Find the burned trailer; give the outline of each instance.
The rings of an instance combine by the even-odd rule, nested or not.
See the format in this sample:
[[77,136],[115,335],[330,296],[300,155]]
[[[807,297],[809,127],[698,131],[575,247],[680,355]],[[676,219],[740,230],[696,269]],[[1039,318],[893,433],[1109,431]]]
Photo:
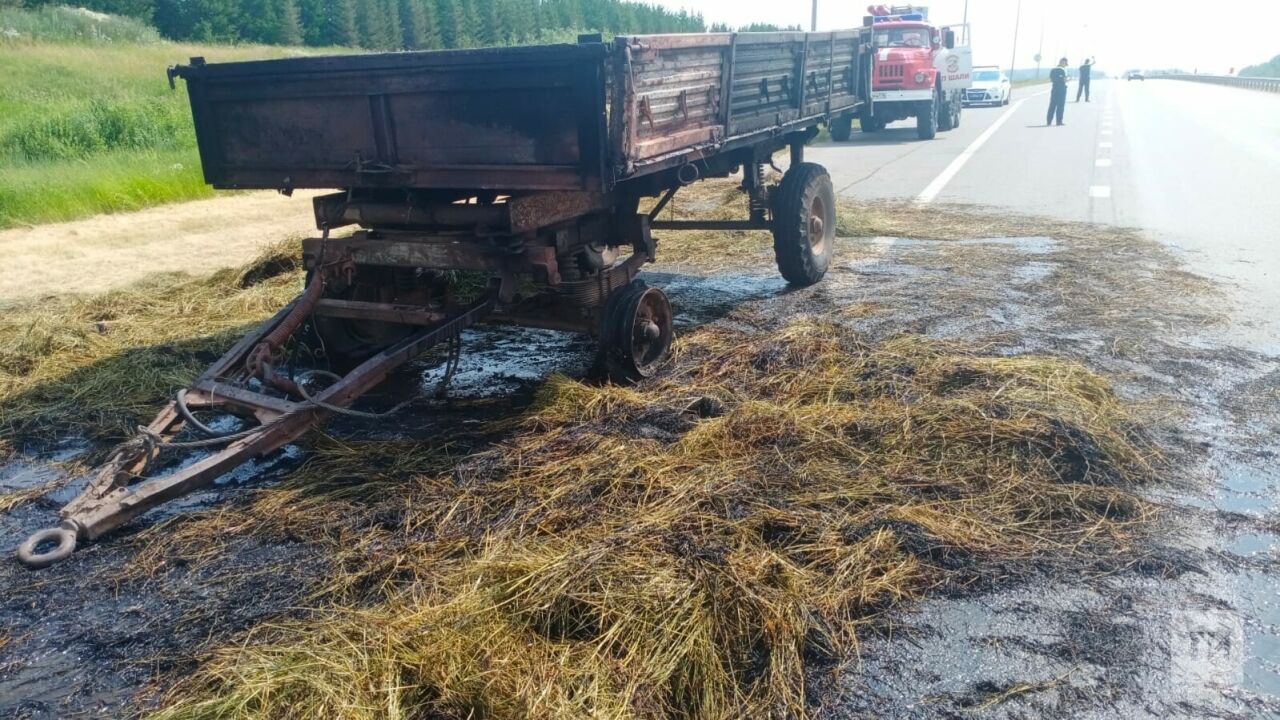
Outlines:
[[[37,568],[68,557],[78,544],[120,527],[155,506],[199,487],[251,458],[279,449],[334,413],[366,414],[348,407],[398,367],[443,343],[455,364],[462,330],[478,322],[505,323],[585,333],[599,340],[601,367],[616,381],[633,381],[651,375],[666,358],[673,338],[672,308],[663,292],[636,278],[642,267],[657,256],[653,230],[711,229],[772,231],[778,270],[794,285],[820,281],[834,253],[835,201],[827,171],[803,160],[805,143],[824,125],[855,117],[870,96],[871,31],[732,33],[580,38],[579,44],[301,58],[213,64],[199,58],[169,69],[169,81],[186,81],[205,180],[224,189],[337,190],[312,199],[318,234],[303,241],[305,289],[294,301],[237,344],[97,469],[83,492],[62,509],[60,526],[37,532],[17,549],[20,560]],[[737,220],[658,220],[681,186],[740,172],[749,199],[747,216]],[[245,428],[221,435],[199,418],[204,412],[238,415]],[[778,152],[790,148],[791,165],[776,187],[766,184],[764,169]],[[458,275],[484,278],[469,295],[456,290]],[[642,212],[644,198],[659,198]]]

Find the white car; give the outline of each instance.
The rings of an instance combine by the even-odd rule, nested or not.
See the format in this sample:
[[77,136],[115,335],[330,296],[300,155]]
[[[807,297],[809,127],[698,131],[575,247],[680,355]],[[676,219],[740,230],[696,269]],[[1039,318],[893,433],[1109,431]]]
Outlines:
[[972,73],[972,86],[966,90],[963,104],[967,106],[984,104],[999,105],[1008,105],[1011,95],[1011,83],[1009,77],[997,66],[974,66]]

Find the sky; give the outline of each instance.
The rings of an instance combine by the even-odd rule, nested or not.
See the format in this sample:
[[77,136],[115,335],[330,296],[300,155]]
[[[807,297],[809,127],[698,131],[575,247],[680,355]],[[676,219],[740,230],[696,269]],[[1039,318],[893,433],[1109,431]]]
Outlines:
[[[1037,51],[1046,69],[1065,55],[1074,67],[1086,56],[1096,56],[1099,69],[1117,73],[1130,69],[1176,68],[1223,75],[1230,69],[1263,62],[1280,53],[1280,41],[1273,30],[1280,25],[1280,0],[1240,0],[1224,10],[1225,3],[1175,0],[968,0],[968,19],[973,33],[974,63],[1007,66],[1014,57],[1018,68],[1035,67]],[[655,0],[659,5],[701,13],[707,22],[724,22],[736,27],[757,21],[810,28],[811,0]],[[860,26],[868,3],[855,0],[818,0],[818,30],[828,30]],[[933,0],[917,4],[928,6],[930,19],[940,24],[961,23],[967,0]],[[1021,1],[1021,10],[1014,56],[1015,13]],[[1245,27],[1256,29],[1249,33],[1237,32]]]

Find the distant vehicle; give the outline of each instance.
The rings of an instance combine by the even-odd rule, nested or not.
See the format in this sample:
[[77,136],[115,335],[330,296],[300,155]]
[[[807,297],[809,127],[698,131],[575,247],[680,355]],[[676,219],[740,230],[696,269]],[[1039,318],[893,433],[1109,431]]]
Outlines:
[[[862,132],[876,132],[884,129],[888,123],[916,117],[917,136],[923,140],[933,139],[938,131],[946,131],[959,127],[965,92],[971,84],[971,49],[966,45],[957,45],[957,40],[968,42],[967,25],[944,27],[931,24],[925,7],[873,5],[868,8],[869,15],[864,18],[864,25],[872,28],[874,36],[874,62],[870,105],[864,105],[859,115],[859,124]],[[832,125],[832,138],[838,141],[847,140],[849,135],[844,126]]]
[[1144,75],[1140,70],[1130,70],[1125,73],[1124,77],[1127,81],[1138,80],[1146,81]]
[[966,92],[964,99],[964,106],[971,106],[983,104],[1000,105],[1008,105],[1011,97],[1011,83],[1009,78],[999,67],[1000,66],[974,66],[972,77],[972,85]]

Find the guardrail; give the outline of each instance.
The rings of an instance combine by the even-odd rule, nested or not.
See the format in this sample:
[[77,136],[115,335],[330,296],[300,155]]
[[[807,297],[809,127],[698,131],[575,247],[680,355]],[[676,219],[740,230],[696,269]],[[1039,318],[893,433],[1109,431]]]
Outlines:
[[1235,76],[1198,75],[1176,74],[1163,74],[1161,75],[1148,75],[1147,79],[1172,79],[1233,86],[1249,89],[1273,92],[1280,92],[1280,78],[1245,77]]

